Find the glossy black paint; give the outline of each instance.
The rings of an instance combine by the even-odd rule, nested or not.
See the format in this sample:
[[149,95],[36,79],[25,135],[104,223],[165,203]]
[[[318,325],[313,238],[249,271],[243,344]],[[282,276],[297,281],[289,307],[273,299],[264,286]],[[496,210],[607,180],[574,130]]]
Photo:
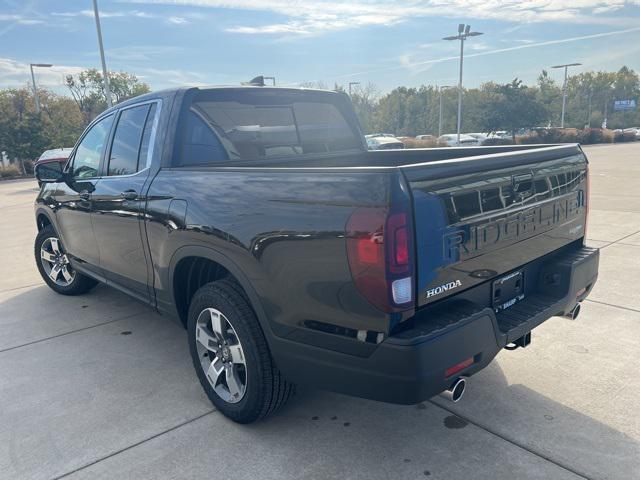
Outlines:
[[[175,168],[181,113],[194,90],[173,90],[132,99],[104,114],[141,102],[161,101],[148,167],[134,175],[107,178],[103,157],[99,177],[75,183],[70,180],[43,185],[35,205],[39,225],[45,217],[57,229],[76,267],[179,319],[186,314],[176,303],[177,293],[182,287],[176,273],[194,257],[211,260],[233,275],[245,291],[261,323],[272,352],[282,371],[299,382],[306,378],[293,364],[306,365],[324,380],[315,382],[325,388],[394,401],[404,401],[394,394],[376,394],[376,362],[368,363],[369,358],[389,359],[399,350],[393,339],[417,318],[424,318],[433,301],[466,297],[480,309],[490,306],[490,281],[500,274],[581,243],[586,205],[585,182],[586,160],[578,146],[479,147],[371,152],[363,151],[346,155],[330,154],[234,163],[210,167]],[[415,230],[416,304],[399,313],[385,313],[372,306],[358,291],[353,282],[346,253],[345,225],[356,208],[388,206],[392,191],[402,190],[413,211]],[[487,346],[495,321],[485,315],[476,325],[442,337],[438,344],[422,345],[419,351],[403,350],[398,362],[431,362],[429,383],[405,398],[407,402],[442,388],[447,379],[433,380],[457,354],[438,354],[460,340],[471,349],[486,348],[486,356],[469,373],[475,372],[488,363],[500,347],[499,342]],[[555,223],[534,222],[536,227],[477,247],[478,231],[490,230],[495,224],[521,223],[554,205],[559,201],[572,202],[571,215]],[[426,297],[425,291],[463,276],[464,287],[433,299]],[[367,387],[360,389],[354,384],[354,372],[367,370]],[[549,185],[564,175],[565,188],[543,193],[542,183]],[[411,365],[411,378],[420,377],[420,365]],[[388,375],[401,375],[401,365],[395,365]],[[340,371],[340,365],[350,364],[353,358],[349,373]],[[570,291],[560,308],[571,302]],[[481,331],[482,341],[472,340]],[[400,390],[408,389],[405,377]]]

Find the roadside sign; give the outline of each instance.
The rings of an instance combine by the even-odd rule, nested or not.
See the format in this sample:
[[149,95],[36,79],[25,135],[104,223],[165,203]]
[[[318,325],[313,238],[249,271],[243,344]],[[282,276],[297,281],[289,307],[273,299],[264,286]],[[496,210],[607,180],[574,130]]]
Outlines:
[[628,100],[616,100],[614,103],[614,111],[631,111],[636,109],[636,101],[635,99],[632,99]]

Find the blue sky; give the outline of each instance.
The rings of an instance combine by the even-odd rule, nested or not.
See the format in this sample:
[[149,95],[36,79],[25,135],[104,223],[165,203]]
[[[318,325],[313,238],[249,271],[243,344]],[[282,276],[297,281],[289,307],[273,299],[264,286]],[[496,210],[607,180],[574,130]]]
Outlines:
[[[399,85],[452,84],[457,81],[458,42],[444,42],[440,38],[456,33],[458,23],[467,23],[485,35],[469,40],[465,48],[465,86],[476,86],[488,80],[505,82],[518,77],[531,84],[543,68],[560,63],[579,62],[585,64],[572,70],[616,70],[624,64],[640,72],[640,0],[535,0],[513,1],[479,0],[355,0],[351,2],[314,0],[99,0],[107,63],[110,70],[124,70],[135,74],[156,89],[188,84],[236,84],[258,74],[275,76],[279,85],[297,85],[303,82],[320,81],[326,84],[355,82],[372,83],[383,93]],[[60,90],[64,74],[100,66],[91,0],[0,0],[0,87],[22,86],[29,80],[28,63],[54,63],[55,68],[38,70],[38,83]],[[551,72],[560,81],[561,71]]]

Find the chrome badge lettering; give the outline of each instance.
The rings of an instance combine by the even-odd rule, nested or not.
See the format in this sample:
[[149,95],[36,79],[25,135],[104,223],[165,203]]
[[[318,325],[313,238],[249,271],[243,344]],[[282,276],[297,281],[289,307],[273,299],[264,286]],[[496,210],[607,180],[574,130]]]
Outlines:
[[426,298],[428,298],[439,295],[449,290],[453,290],[454,289],[462,286],[461,280],[456,280],[426,291]]

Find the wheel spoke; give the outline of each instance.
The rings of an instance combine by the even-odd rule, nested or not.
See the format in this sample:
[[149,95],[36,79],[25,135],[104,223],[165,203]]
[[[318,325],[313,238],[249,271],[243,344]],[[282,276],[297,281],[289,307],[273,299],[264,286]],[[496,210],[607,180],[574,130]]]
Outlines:
[[245,359],[243,353],[243,351],[240,345],[229,345],[228,348],[231,356],[231,360],[233,364],[240,364],[245,365]]
[[226,334],[223,330],[222,323],[223,325],[223,320],[219,312],[214,311],[209,309],[209,311],[211,318],[211,322],[212,330],[218,337],[222,339],[226,338]]
[[58,265],[54,265],[51,270],[49,274],[49,276],[54,282],[58,280],[57,279],[61,270],[61,267]]
[[61,270],[64,280],[69,283],[72,282],[73,278],[73,276],[66,265],[61,267]]
[[[212,386],[216,386],[218,378],[223,371],[225,370],[224,367],[217,357],[211,362],[206,374]],[[219,368],[216,368],[216,362],[220,363],[219,364]]]
[[60,253],[61,253],[59,243],[57,238],[51,238],[50,241],[51,247],[53,252],[57,254]]
[[217,351],[217,347],[218,341],[215,336],[210,334],[204,326],[197,322],[196,327],[196,340],[206,348],[212,351]]
[[41,258],[46,261],[50,263],[53,263],[55,260],[55,258],[53,254],[43,249],[41,249]]
[[232,397],[236,398],[240,396],[242,392],[241,389],[241,382],[237,375],[237,373],[231,365],[229,368],[226,368],[226,378],[227,386]]

